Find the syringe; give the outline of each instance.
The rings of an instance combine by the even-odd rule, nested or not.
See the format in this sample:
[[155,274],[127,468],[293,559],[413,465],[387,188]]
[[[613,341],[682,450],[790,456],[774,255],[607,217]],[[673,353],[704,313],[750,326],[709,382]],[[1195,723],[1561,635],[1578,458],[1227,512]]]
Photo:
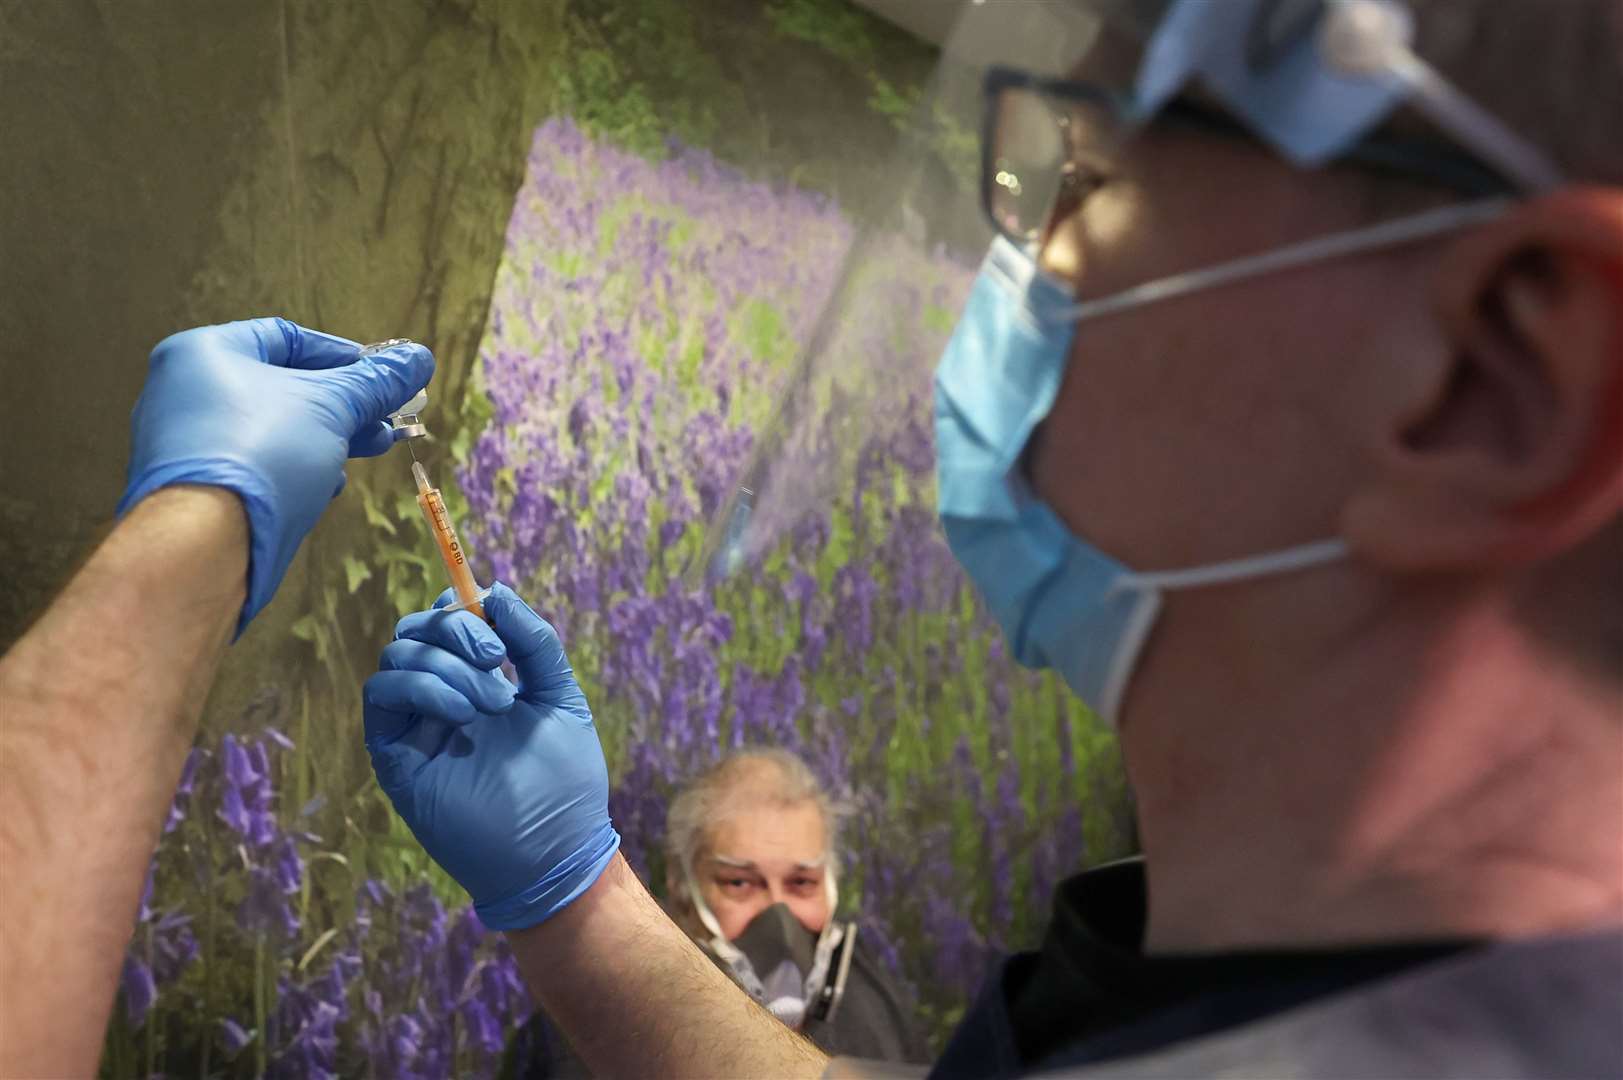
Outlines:
[[486,618],[481,602],[490,590],[480,590],[468,565],[465,550],[460,543],[453,527],[440,490],[431,486],[422,463],[414,461],[411,468],[418,492],[417,500],[432,533],[449,574],[458,600],[446,610],[466,609],[480,619]]
[[[479,588],[468,565],[466,552],[455,532],[441,492],[430,484],[423,465],[417,461],[412,442],[428,435],[419,415],[428,403],[425,389],[416,395],[388,418],[395,441],[405,441],[412,458],[412,472],[418,493],[417,500],[449,574],[457,599],[446,610],[467,610],[482,619],[486,618],[481,602],[490,592]],[[364,347],[363,355],[402,343],[403,338]]]

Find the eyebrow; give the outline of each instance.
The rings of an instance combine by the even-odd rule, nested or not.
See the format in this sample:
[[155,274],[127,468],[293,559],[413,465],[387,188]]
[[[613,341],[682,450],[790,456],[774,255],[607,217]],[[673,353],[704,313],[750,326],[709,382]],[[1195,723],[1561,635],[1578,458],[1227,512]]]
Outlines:
[[[714,854],[709,857],[714,861],[733,868],[750,870],[759,873],[759,868],[753,861],[736,858],[720,854]],[[826,856],[820,856],[816,860],[794,864],[793,869],[800,870],[822,869],[826,861]]]

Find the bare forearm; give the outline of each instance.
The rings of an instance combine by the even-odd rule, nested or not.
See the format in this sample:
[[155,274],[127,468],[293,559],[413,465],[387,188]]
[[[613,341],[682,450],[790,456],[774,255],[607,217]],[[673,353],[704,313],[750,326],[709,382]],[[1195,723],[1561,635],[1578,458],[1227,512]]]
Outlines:
[[817,1078],[827,1066],[827,1057],[757,1005],[715,966],[659,908],[621,857],[617,857],[593,888],[555,917],[537,927],[509,935],[521,970],[547,1015],[560,1025],[576,1050],[596,1074],[609,1076]]
[[90,1075],[95,1069],[125,947],[129,938],[148,861],[217,663],[243,602],[248,528],[237,496],[221,489],[180,487],[159,491],[133,509],[31,630],[0,661],[0,992],[0,1076]]

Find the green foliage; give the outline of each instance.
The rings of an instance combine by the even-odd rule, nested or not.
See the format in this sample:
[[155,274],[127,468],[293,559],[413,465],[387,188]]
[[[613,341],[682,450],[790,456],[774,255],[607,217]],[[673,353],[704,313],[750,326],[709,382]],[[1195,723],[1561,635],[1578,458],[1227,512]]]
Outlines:
[[589,46],[576,52],[574,65],[558,74],[558,99],[563,110],[576,117],[587,130],[645,154],[658,153],[663,141],[663,127],[644,88],[628,75],[610,48]]
[[779,35],[819,47],[853,67],[867,68],[875,63],[875,47],[871,31],[872,19],[845,0],[772,0],[765,7],[766,20]]
[[[724,81],[715,60],[695,39],[692,19],[684,6],[652,0],[618,0],[614,3],[578,3],[568,23],[573,46],[569,52],[571,62],[555,74],[557,111],[574,117],[587,131],[645,155],[661,154],[669,135],[702,145],[715,135],[716,119],[710,105]],[[650,85],[650,73],[657,73],[658,87]],[[669,94],[670,86],[682,87],[684,92]]]
[[927,106],[921,84],[912,80],[897,85],[887,70],[886,57],[874,38],[874,19],[846,0],[772,0],[765,9],[767,21],[779,36],[817,47],[840,61],[869,86],[868,107],[887,121],[902,138],[905,146],[938,158],[959,185],[974,185],[979,151],[978,133],[932,100]]
[[[750,298],[740,309],[733,319],[733,333],[749,354],[766,362],[770,370],[779,371],[787,367],[798,355],[799,347],[783,315],[775,306],[760,298]],[[696,340],[694,345],[703,345]]]

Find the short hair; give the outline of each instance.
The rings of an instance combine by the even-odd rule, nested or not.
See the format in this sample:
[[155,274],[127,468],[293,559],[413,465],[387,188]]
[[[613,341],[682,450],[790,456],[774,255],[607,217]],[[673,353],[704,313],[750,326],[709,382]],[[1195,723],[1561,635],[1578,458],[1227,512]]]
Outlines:
[[1416,48],[1419,55],[1502,122],[1550,154],[1560,168],[1572,179],[1623,185],[1623,0],[1561,0],[1549,3],[1500,2],[1496,0],[1408,0],[1416,19]]
[[825,855],[829,872],[836,870],[838,813],[828,794],[802,759],[787,751],[774,748],[750,748],[728,754],[687,782],[677,793],[668,812],[665,846],[667,880],[674,894],[683,891],[684,876],[694,864],[713,827],[753,807],[766,806],[786,807],[809,802],[816,806],[824,824]]

